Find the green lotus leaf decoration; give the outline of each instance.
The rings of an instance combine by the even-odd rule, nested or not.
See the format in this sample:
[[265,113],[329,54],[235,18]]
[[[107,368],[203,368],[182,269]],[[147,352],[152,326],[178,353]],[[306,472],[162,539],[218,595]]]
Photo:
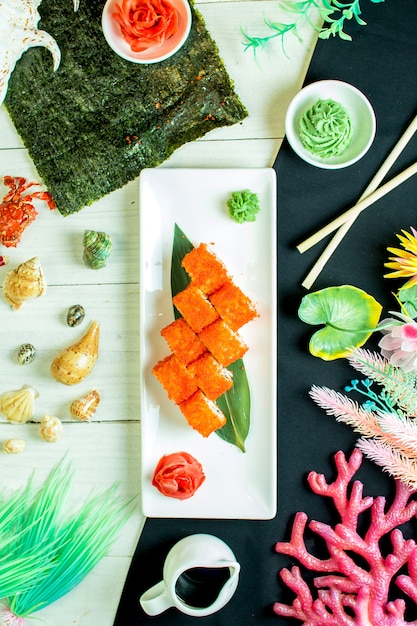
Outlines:
[[327,361],[347,357],[353,349],[362,346],[376,329],[383,307],[371,296],[364,291],[351,285],[334,286],[306,295],[302,300],[298,312],[299,317],[303,322],[313,325],[324,325],[324,327],[314,333],[309,342],[309,349],[312,355]]
[[396,297],[400,304],[402,311],[410,317],[414,319],[417,318],[417,285],[412,286],[404,288],[404,287],[400,289],[396,295]]

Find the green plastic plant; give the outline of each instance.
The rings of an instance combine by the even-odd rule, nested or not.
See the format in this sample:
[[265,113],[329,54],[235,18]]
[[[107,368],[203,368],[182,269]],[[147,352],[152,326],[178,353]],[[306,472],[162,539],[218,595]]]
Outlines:
[[[286,0],[279,3],[289,14],[294,16],[293,21],[288,23],[276,22],[264,17],[264,23],[271,32],[264,36],[251,36],[242,29],[245,39],[243,43],[245,50],[252,48],[255,54],[258,48],[263,48],[274,39],[280,38],[284,50],[284,38],[289,33],[293,33],[301,43],[302,38],[299,32],[302,26],[309,24],[319,31],[319,37],[326,40],[331,36],[337,36],[344,40],[351,41],[352,37],[345,31],[346,24],[353,20],[363,27],[367,24],[361,17],[360,0],[347,1],[333,0]],[[324,23],[320,28],[313,23],[313,16],[317,14],[317,10]],[[381,3],[385,0],[369,0],[374,3]]]
[[73,467],[63,460],[54,467],[41,488],[35,488],[33,478],[30,478],[25,488],[0,503],[0,595],[2,602],[0,622],[12,626],[23,626],[25,618],[60,598],[78,585],[103,557],[107,555],[118,534],[133,510],[132,502],[124,500],[118,493],[118,485],[113,485],[101,492],[89,496],[79,510],[64,510],[66,499],[72,485]]

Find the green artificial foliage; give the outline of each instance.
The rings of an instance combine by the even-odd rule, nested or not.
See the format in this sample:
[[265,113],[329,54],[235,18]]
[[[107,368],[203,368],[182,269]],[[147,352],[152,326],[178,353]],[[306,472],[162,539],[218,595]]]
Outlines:
[[309,349],[312,355],[327,360],[337,359],[346,357],[352,352],[353,348],[362,346],[377,328],[382,309],[381,305],[371,296],[362,290],[350,285],[341,285],[343,286],[330,287],[303,296],[298,312],[299,319],[308,324],[323,326],[312,335],[309,344]]
[[[263,21],[269,32],[264,36],[252,36],[242,29],[245,40],[243,44],[246,49],[252,48],[255,53],[258,48],[263,48],[274,39],[280,39],[283,47],[285,38],[290,32],[301,42],[300,30],[305,24],[309,24],[319,31],[319,38],[326,39],[332,36],[337,36],[344,40],[351,41],[352,37],[345,30],[347,23],[353,20],[362,27],[367,24],[361,17],[361,0],[344,1],[336,0],[287,0],[279,3],[293,19],[287,23],[273,21],[265,17]],[[313,16],[318,12],[324,24],[318,28],[313,22]],[[377,3],[384,2],[384,0],[370,0],[370,2]]]
[[73,472],[70,465],[62,460],[52,470],[41,488],[36,488],[32,477],[25,488],[0,503],[0,596],[3,600],[6,624],[22,623],[20,620],[45,607],[66,594],[79,584],[103,557],[107,555],[120,530],[131,514],[132,504],[118,495],[116,485],[88,498],[79,511],[65,510],[65,503],[72,485]]

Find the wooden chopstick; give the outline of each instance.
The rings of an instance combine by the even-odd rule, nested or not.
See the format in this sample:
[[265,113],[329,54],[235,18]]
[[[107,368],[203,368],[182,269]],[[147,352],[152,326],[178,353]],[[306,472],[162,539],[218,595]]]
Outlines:
[[417,172],[417,162],[416,162],[398,175],[348,210],[321,229],[296,247],[302,253],[306,251],[349,220],[380,199],[395,188],[404,182]]
[[[372,179],[359,199],[360,202],[374,192],[378,187],[417,130],[417,114],[390,153]],[[303,287],[310,289],[327,262],[359,215],[359,211],[341,225],[327,246],[309,272],[302,283]]]
[[[320,256],[304,280],[302,286],[309,289],[317,278],[326,263],[350,228],[361,211],[366,207],[361,204],[363,200],[369,196],[375,191],[403,150],[417,130],[417,115],[412,121],[371,181],[361,196],[355,208],[362,207],[356,211],[351,210],[350,217],[345,218],[339,227],[334,227],[329,231],[327,226],[297,246],[300,252],[304,252],[317,243],[327,235],[337,228],[339,229],[326,248]],[[393,186],[396,186],[405,180],[410,176],[406,176]],[[386,193],[390,191],[395,187],[387,188]],[[410,169],[398,176],[404,176]],[[413,171],[408,175],[413,175]],[[380,198],[375,198],[374,202]],[[330,223],[334,224],[335,220]]]

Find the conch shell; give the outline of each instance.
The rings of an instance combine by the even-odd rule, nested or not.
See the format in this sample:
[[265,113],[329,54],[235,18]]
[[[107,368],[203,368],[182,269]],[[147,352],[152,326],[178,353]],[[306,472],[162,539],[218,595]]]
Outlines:
[[16,423],[26,423],[33,415],[35,398],[38,394],[31,386],[25,386],[18,390],[10,391],[3,393],[0,397],[0,411],[8,421]]
[[43,440],[50,443],[54,443],[58,441],[62,434],[63,428],[61,420],[58,418],[53,416],[45,415],[42,419],[40,429],[40,434]]
[[38,257],[33,257],[7,273],[3,285],[3,294],[6,300],[16,310],[22,307],[26,300],[38,297],[44,294],[46,290],[46,285],[42,268]]
[[25,449],[26,443],[25,439],[11,438],[5,441],[3,445],[3,452],[7,454],[17,454],[21,453]]
[[85,335],[75,343],[61,351],[55,358],[51,365],[51,373],[57,381],[67,385],[73,385],[80,382],[91,373],[98,357],[99,339],[99,332],[100,328],[98,322],[94,321]]
[[[2,104],[6,95],[10,76],[17,62],[24,52],[31,47],[42,46],[48,49],[52,54],[54,72],[58,69],[61,57],[60,51],[57,43],[53,37],[45,31],[36,28],[40,18],[37,8],[41,4],[41,0],[1,0],[0,5],[0,105]],[[74,0],[74,10],[78,10],[78,0]]]
[[84,421],[82,422],[90,421],[97,409],[98,405],[100,401],[100,395],[98,391],[94,389],[86,395],[78,399],[73,401],[70,406],[70,412],[73,418],[79,421]]
[[93,269],[102,269],[106,264],[112,248],[112,242],[110,236],[104,232],[89,230],[85,230],[83,241],[84,250],[83,259],[87,266]]

